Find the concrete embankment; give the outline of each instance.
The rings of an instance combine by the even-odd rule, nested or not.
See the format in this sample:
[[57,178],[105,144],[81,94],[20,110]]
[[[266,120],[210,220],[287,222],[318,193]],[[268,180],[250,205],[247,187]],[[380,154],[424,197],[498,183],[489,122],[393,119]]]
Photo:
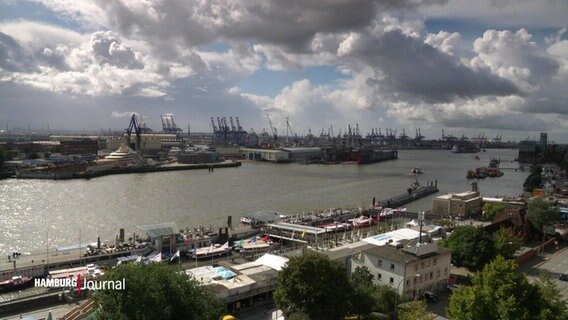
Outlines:
[[4,316],[14,315],[31,310],[34,310],[46,307],[50,307],[56,305],[66,303],[62,292],[58,291],[44,294],[36,296],[28,297],[16,300],[5,302],[0,305],[0,317],[6,317]]
[[23,179],[46,179],[57,180],[80,179],[89,179],[104,176],[118,174],[144,173],[186,170],[199,170],[206,169],[213,171],[217,168],[228,168],[241,166],[241,162],[233,161],[226,161],[218,163],[192,164],[177,164],[179,163],[156,166],[151,166],[132,168],[118,168],[94,172],[55,171],[51,170],[40,170],[24,171],[17,175],[16,178]]
[[233,161],[223,161],[225,162],[206,164],[172,164],[160,166],[152,167],[129,168],[108,170],[94,173],[83,173],[75,174],[73,178],[83,178],[87,179],[114,174],[144,173],[153,172],[178,171],[183,170],[198,170],[207,169],[213,171],[217,168],[225,168],[236,167],[241,166],[241,162]]

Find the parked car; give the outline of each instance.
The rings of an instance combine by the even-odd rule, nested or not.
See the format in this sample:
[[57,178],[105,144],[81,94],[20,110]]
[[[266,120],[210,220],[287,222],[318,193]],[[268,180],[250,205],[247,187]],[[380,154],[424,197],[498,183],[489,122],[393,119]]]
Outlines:
[[449,285],[446,287],[448,291],[453,292],[455,290],[459,289],[461,286],[457,284],[452,284],[450,285]]
[[437,302],[438,300],[438,299],[437,295],[433,292],[429,291],[425,291],[423,295],[427,302]]
[[563,274],[559,276],[559,280],[566,281],[568,281],[568,274]]

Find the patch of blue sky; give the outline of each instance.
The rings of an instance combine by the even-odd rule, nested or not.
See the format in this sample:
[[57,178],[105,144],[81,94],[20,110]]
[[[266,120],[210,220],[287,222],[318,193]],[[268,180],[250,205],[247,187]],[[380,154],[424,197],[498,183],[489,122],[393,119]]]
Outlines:
[[273,71],[264,69],[258,71],[241,81],[238,85],[242,92],[250,93],[260,95],[273,97],[279,94],[284,87],[292,85],[294,82],[306,79],[314,86],[329,85],[335,85],[337,81],[348,77],[337,70],[336,66],[321,66],[306,68],[302,70],[282,71]]
[[69,19],[63,18],[39,3],[24,1],[0,1],[0,21],[14,21],[25,20],[37,22],[41,22],[62,27],[69,29],[77,30],[81,30],[81,25]]

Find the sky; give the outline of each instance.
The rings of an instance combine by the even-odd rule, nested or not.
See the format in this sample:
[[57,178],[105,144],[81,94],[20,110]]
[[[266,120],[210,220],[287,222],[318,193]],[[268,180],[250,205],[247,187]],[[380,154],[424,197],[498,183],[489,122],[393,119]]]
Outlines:
[[189,125],[192,132],[211,132],[211,117],[238,117],[244,130],[269,130],[267,113],[281,136],[285,134],[287,118],[293,131],[298,134],[345,131],[345,127],[358,125],[364,135],[373,128],[390,129],[413,136],[418,128],[428,138],[440,138],[442,128],[446,134],[476,136],[482,134],[491,137],[503,131],[503,141],[538,137],[538,132],[547,131],[550,140],[568,144],[568,1],[562,0],[230,0],[34,0],[27,1],[0,0],[0,128],[64,129],[82,132],[126,128],[132,113],[138,114],[151,129],[161,130],[160,114],[173,114],[177,125],[186,131]]

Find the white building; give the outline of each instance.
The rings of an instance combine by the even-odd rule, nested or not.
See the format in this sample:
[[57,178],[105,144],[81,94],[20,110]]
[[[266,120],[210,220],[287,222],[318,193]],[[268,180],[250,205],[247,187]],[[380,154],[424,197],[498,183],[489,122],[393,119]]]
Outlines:
[[373,276],[373,282],[376,284],[389,285],[400,294],[405,294],[410,300],[419,297],[427,290],[436,291],[447,286],[450,273],[451,250],[437,246],[437,242],[425,243],[418,243],[418,239],[410,240],[403,239],[399,241],[395,241],[382,245],[375,246],[356,253],[352,256],[351,273],[359,266],[364,266],[368,268]]

